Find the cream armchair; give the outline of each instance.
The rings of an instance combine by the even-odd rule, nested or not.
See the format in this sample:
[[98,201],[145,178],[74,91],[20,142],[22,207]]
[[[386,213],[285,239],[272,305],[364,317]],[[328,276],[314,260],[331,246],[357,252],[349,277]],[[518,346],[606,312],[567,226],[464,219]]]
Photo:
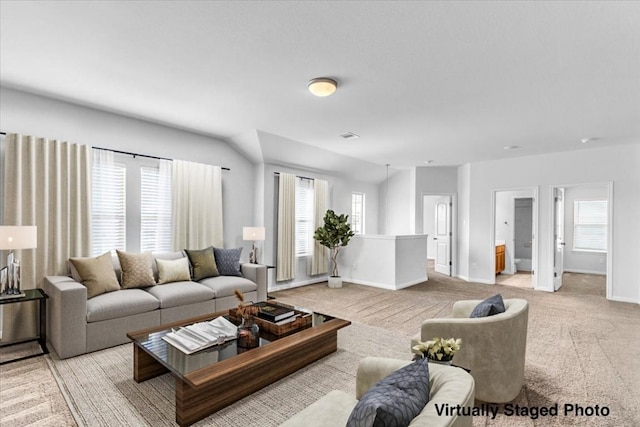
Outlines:
[[523,385],[528,317],[528,302],[523,299],[504,299],[506,312],[483,318],[468,318],[472,311],[481,300],[458,301],[453,305],[453,318],[429,319],[424,321],[419,335],[412,340],[412,348],[418,340],[426,341],[435,337],[450,338],[462,338],[461,350],[454,356],[453,364],[469,369],[475,381],[475,396],[478,400],[494,403],[510,402],[517,397]]
[[[333,390],[285,422],[279,427],[333,427],[346,425],[352,411],[362,396],[381,379],[412,362],[374,357],[367,357],[360,361],[356,376],[356,397],[339,390]],[[454,408],[458,406],[470,408],[474,405],[474,379],[462,369],[429,363],[430,399],[420,414],[413,419],[408,426],[413,427],[472,427],[472,416],[459,416],[454,413],[439,415],[436,406]]]

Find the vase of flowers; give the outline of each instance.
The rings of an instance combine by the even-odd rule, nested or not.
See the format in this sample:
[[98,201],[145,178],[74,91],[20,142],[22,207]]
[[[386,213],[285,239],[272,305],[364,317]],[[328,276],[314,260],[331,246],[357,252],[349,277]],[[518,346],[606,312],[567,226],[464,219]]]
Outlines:
[[447,339],[441,338],[432,338],[434,339],[424,342],[417,342],[419,343],[411,348],[415,354],[414,359],[427,357],[430,362],[445,364],[450,365],[455,353],[460,350],[461,344],[461,339],[451,338]]
[[245,303],[244,299],[244,295],[241,290],[235,289],[234,294],[239,301],[237,313],[242,319],[242,323],[238,326],[237,339],[237,346],[241,348],[253,348],[259,346],[259,326],[255,323],[254,318],[259,312],[259,308],[251,302]]

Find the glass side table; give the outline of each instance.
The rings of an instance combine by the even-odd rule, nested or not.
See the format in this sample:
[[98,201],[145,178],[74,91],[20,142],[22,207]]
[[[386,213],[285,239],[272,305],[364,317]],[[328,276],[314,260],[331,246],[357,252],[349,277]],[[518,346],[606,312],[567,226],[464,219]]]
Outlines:
[[8,298],[0,300],[0,305],[12,304],[33,301],[38,301],[39,305],[39,309],[38,336],[35,338],[27,339],[7,344],[0,345],[0,348],[7,347],[28,342],[38,341],[41,348],[42,352],[1,362],[0,365],[2,365],[43,355],[49,353],[46,344],[46,322],[47,318],[46,311],[46,301],[48,297],[42,289],[38,288],[36,289],[27,289],[22,291],[25,295],[25,296],[14,298]]

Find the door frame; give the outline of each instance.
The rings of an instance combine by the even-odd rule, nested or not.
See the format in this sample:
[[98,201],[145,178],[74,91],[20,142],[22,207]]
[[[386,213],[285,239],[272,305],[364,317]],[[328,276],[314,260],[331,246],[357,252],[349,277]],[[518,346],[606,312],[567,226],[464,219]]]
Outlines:
[[[607,239],[607,259],[606,263],[607,267],[606,278],[606,300],[612,300],[613,266],[614,247],[613,244],[613,219],[614,191],[613,181],[605,182],[594,182],[574,184],[567,184],[563,185],[555,184],[550,186],[549,198],[550,212],[550,218],[553,218],[554,210],[554,189],[558,188],[579,187],[583,186],[602,185],[607,187],[608,197],[607,212],[608,216]],[[550,243],[551,254],[548,263],[550,273],[549,278],[553,288],[553,281],[554,243],[554,220],[551,220],[548,232]]]
[[458,267],[457,258],[457,212],[458,206],[457,197],[457,193],[439,192],[422,192],[420,198],[419,211],[420,225],[420,230],[423,231],[424,211],[424,196],[449,196],[451,201],[450,214],[450,228],[451,234],[450,249],[451,271],[450,277],[457,277],[457,265]]
[[[498,192],[531,191],[533,200],[532,211],[532,277],[531,283],[534,290],[539,290],[539,248],[540,232],[539,211],[540,207],[539,198],[539,186],[523,186],[525,187],[501,188],[492,190],[492,203],[490,223],[490,239],[488,243],[488,252],[491,256],[491,260],[492,271],[494,271],[495,259],[495,246],[496,196]],[[496,285],[495,278],[495,274],[492,274],[492,278],[488,283]]]

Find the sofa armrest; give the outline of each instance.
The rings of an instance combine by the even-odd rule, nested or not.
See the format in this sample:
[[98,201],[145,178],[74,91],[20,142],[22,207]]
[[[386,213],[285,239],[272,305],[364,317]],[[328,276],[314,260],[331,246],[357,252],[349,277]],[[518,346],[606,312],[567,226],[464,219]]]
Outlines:
[[356,399],[360,399],[364,393],[365,393],[379,381],[395,371],[411,363],[410,361],[399,360],[386,358],[374,357],[366,357],[360,361],[356,376]]
[[87,288],[80,283],[67,276],[46,276],[43,281],[44,292],[49,296],[47,311],[47,337],[56,353],[62,359],[86,353],[87,299]]
[[257,301],[266,301],[267,299],[268,276],[267,275],[267,266],[262,264],[244,263],[241,266],[241,271],[244,277],[252,281],[257,284]]

